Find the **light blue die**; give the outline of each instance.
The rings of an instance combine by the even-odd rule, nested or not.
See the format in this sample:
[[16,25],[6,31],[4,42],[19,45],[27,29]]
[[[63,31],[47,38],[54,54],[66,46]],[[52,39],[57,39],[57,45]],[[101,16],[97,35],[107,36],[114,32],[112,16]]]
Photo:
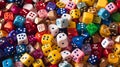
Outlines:
[[67,28],[68,26],[68,20],[64,18],[58,18],[56,21],[56,25],[60,28]]
[[98,12],[98,17],[99,15],[102,19],[106,19],[110,17],[110,13],[104,8],[101,8]]
[[71,64],[66,61],[63,61],[59,63],[59,67],[73,67]]
[[3,67],[14,67],[12,59],[8,58],[10,59],[6,59],[2,61],[2,63]]
[[17,27],[21,27],[20,28],[24,26],[25,18],[19,15],[17,16],[16,17],[14,21],[14,25]]

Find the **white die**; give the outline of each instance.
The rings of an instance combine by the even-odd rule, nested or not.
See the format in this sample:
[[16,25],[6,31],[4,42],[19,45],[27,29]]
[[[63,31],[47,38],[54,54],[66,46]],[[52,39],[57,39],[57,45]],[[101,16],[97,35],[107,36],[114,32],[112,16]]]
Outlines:
[[60,0],[60,2],[64,2],[62,3],[66,4],[71,0]]
[[29,45],[26,46],[26,49],[28,53],[31,53],[36,50],[34,48],[33,46],[29,44]]
[[38,24],[37,26],[38,32],[42,32],[46,30],[46,28],[45,24]]
[[61,18],[66,19],[70,22],[72,19],[71,15],[66,13],[62,15]]
[[114,44],[113,40],[110,39],[110,38],[106,38],[102,40],[101,44],[103,48],[112,48],[113,43]]
[[34,21],[34,20],[37,16],[37,14],[35,12],[31,11],[27,14],[26,19],[30,19],[30,20]]
[[32,10],[33,9],[33,5],[31,4],[24,4],[23,8],[28,10]]
[[57,40],[58,47],[59,45],[62,49],[63,48],[67,47],[69,43],[68,44],[68,39],[66,34],[64,33],[59,33],[56,38]]
[[120,35],[116,37],[115,42],[120,43]]
[[64,60],[69,62],[70,60],[71,62],[71,55],[70,51],[66,50],[62,51],[61,50],[61,55],[63,59]]
[[56,25],[60,28],[67,28],[68,26],[68,20],[64,18],[60,18],[56,19]]
[[18,45],[23,44],[28,44],[28,39],[26,33],[19,33],[21,34],[17,34],[17,39]]
[[50,33],[54,36],[56,36],[59,32],[59,28],[54,24],[50,24],[48,28],[49,28]]

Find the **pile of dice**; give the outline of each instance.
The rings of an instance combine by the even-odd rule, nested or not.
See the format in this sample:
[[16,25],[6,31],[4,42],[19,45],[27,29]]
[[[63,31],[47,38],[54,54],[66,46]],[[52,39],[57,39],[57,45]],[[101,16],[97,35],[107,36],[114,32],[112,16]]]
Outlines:
[[0,67],[120,67],[120,0],[0,0]]

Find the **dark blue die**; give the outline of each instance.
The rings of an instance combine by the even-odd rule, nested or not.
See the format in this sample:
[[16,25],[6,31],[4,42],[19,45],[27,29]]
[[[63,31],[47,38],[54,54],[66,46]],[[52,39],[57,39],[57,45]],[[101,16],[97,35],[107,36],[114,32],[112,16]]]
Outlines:
[[11,58],[7,59],[6,59],[2,61],[2,63],[3,67],[14,67],[14,66],[13,62]]
[[94,65],[98,63],[98,57],[93,54],[89,56],[88,61],[90,64]]
[[16,54],[14,57],[14,61],[16,62],[20,61],[20,59],[22,56],[22,54]]
[[48,11],[55,10],[56,6],[57,5],[53,2],[48,2],[47,6],[46,7],[46,8]]
[[26,52],[26,45],[22,44],[21,45],[17,45],[16,48],[16,52],[17,54],[21,54]]
[[12,30],[8,35],[8,36],[13,38],[16,43],[17,39],[16,37],[17,33],[15,30]]
[[5,54],[3,50],[1,48],[0,50],[0,59],[5,56]]
[[16,1],[14,0],[7,0],[8,3],[12,3]]
[[109,26],[111,22],[112,22],[110,18],[106,19],[101,21],[101,22],[106,25]]
[[24,1],[25,0],[15,0],[15,2],[18,6],[19,7],[23,7]]
[[79,34],[80,35],[86,32],[87,31],[86,26],[86,24],[82,23],[78,23],[77,26],[77,30]]
[[26,33],[26,28],[17,28],[16,31],[17,34],[22,33]]
[[6,39],[6,37],[2,37],[4,38],[0,38],[0,48],[3,49],[6,47],[12,45],[8,43]]
[[82,36],[76,36],[72,38],[72,42],[71,43],[74,49],[75,48],[81,48],[83,44],[83,42],[84,40]]
[[59,28],[59,33],[65,33],[67,36],[68,32],[67,34],[67,28]]
[[24,27],[25,18],[19,15],[17,16],[16,17],[13,24],[18,28],[19,27]]
[[17,40],[16,42],[13,37],[7,36],[9,37],[6,37],[7,42],[12,45],[16,45],[17,44]]
[[58,8],[57,10],[57,14],[60,15],[65,14],[63,13],[67,13],[67,9],[63,8]]
[[6,46],[8,47],[4,48],[4,53],[5,51],[6,56],[10,56],[15,54],[15,50],[14,46]]
[[102,19],[106,19],[110,17],[110,13],[104,8],[101,8],[98,12],[98,17],[99,15]]

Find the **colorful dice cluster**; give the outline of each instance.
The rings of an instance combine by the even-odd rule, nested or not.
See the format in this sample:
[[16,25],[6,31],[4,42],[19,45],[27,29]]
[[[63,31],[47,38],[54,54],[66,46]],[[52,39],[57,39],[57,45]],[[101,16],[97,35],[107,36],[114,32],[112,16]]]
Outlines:
[[120,0],[0,0],[0,67],[120,67]]

